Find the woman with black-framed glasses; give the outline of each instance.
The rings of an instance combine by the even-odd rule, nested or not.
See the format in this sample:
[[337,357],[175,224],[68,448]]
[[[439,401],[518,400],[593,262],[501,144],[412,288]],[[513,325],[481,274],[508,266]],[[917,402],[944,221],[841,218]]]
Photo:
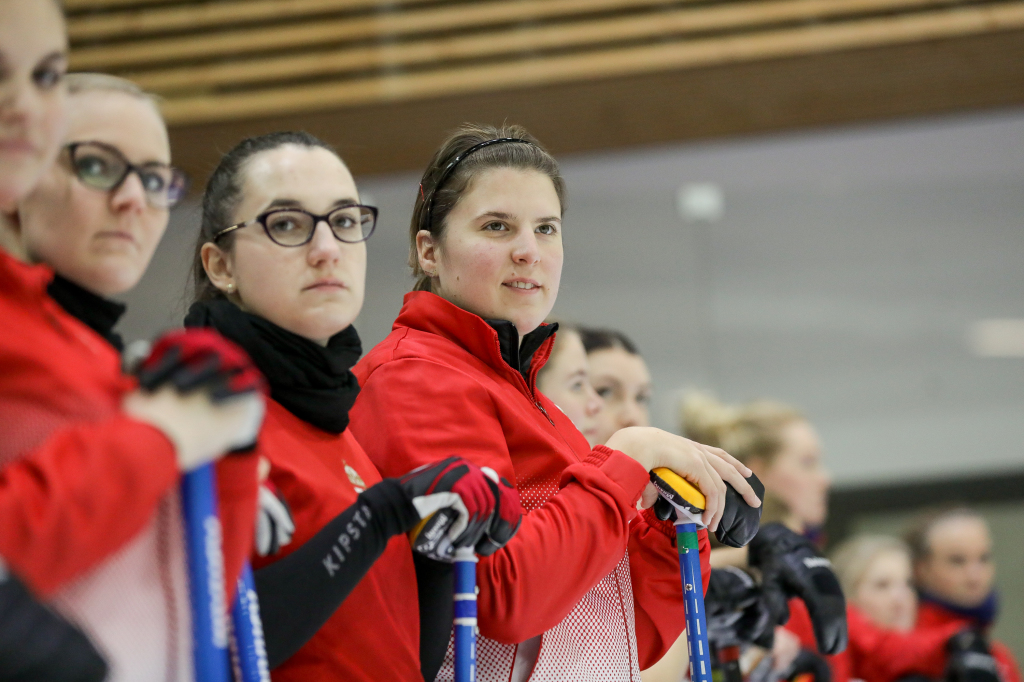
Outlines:
[[[271,395],[259,449],[270,461],[269,481],[284,504],[270,497],[262,515],[269,538],[257,546],[253,562],[268,656],[275,680],[361,681],[388,680],[415,682],[434,679],[445,653],[452,621],[452,574],[445,562],[454,546],[475,546],[480,554],[496,551],[516,532],[520,504],[510,485],[486,478],[478,467],[454,458],[383,481],[348,427],[359,385],[350,369],[362,354],[359,337],[352,325],[363,304],[366,267],[366,241],[374,231],[377,209],[362,204],[353,177],[335,151],[310,134],[285,132],[247,139],[226,154],[208,182],[193,269],[196,298],[185,325],[212,327],[244,348],[269,380]],[[430,525],[445,518],[439,513],[409,541],[405,535],[430,515],[422,505],[427,497],[441,498],[459,498],[443,513],[469,521],[464,531],[445,520],[436,530],[440,545],[432,546]]]

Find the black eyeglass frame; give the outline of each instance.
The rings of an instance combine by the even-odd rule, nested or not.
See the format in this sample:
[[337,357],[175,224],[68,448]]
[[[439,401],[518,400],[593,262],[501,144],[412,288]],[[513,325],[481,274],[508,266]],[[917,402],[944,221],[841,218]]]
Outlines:
[[429,231],[432,220],[432,212],[436,195],[460,163],[467,157],[479,150],[495,144],[504,143],[519,143],[533,145],[530,140],[519,138],[504,137],[487,140],[475,144],[453,158],[443,170],[438,180],[434,185],[421,216],[420,229]]
[[[143,186],[148,202],[153,208],[170,209],[177,205],[187,194],[190,183],[190,177],[182,170],[172,165],[159,162],[154,162],[137,165],[130,162],[121,150],[114,146],[103,142],[90,140],[69,143],[65,145],[71,164],[71,170],[75,177],[86,186],[97,191],[115,192],[133,172],[143,181],[141,173],[154,168],[168,168],[173,175],[181,179],[181,190],[179,196],[165,205],[154,204],[150,199],[151,193],[145,190],[144,181]],[[86,145],[99,147],[119,158],[125,168],[119,179],[111,186],[105,189],[94,186],[82,179],[75,161],[75,156],[78,149]]]
[[[331,210],[328,214],[319,215],[298,207],[279,207],[266,211],[247,221],[224,228],[212,236],[211,241],[215,242],[225,235],[233,231],[259,223],[262,227],[267,237],[275,244],[287,248],[303,246],[311,242],[316,231],[316,227],[322,222],[326,223],[334,238],[343,243],[352,244],[364,242],[375,232],[379,211],[378,207],[361,204],[346,204]],[[286,212],[297,212],[305,214],[314,219],[313,229],[309,233],[308,237],[302,242],[297,244],[282,244],[272,236],[266,222],[271,215]],[[336,212],[353,208],[368,209],[373,217],[373,224],[367,234],[359,240],[351,241],[340,238],[331,227],[328,218]]]

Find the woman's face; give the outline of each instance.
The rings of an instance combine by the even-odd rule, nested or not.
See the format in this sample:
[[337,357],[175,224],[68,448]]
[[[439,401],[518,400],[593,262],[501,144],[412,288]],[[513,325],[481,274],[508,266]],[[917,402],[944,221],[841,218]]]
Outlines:
[[827,500],[831,479],[823,465],[820,442],[817,433],[810,424],[802,420],[792,422],[782,429],[782,448],[772,461],[771,465],[766,467],[760,462],[751,462],[750,466],[768,489],[787,507],[796,525],[803,528],[823,526],[827,513]]
[[506,168],[494,168],[482,172],[472,179],[468,189],[447,217],[445,233],[438,244],[425,229],[418,234],[417,243],[420,265],[433,279],[433,292],[463,309],[487,319],[507,320],[515,324],[521,337],[537,328],[549,314],[557,298],[563,259],[561,225],[561,205],[552,181],[544,173]]
[[550,358],[545,366],[538,383],[538,389],[560,408],[587,439],[591,446],[597,445],[598,426],[597,417],[602,407],[602,402],[590,382],[587,355],[577,332],[558,332],[557,353]]
[[[351,325],[358,315],[363,304],[366,269],[366,244],[339,242],[325,221],[316,224],[312,241],[301,246],[285,247],[272,242],[259,223],[234,231],[234,247],[227,253],[210,242],[203,247],[204,265],[212,282],[242,308],[296,334],[323,345],[333,336]],[[337,156],[324,148],[288,144],[254,155],[243,167],[242,197],[232,219],[232,224],[249,221],[271,208],[300,208],[316,215],[324,215],[341,206],[358,203],[359,197],[352,174]]]
[[872,559],[857,586],[852,601],[866,616],[876,624],[884,628],[905,632],[912,630],[916,620],[917,601],[912,579],[912,573],[910,560],[906,553],[898,550],[886,550],[880,552]]
[[[86,186],[72,172],[69,154],[66,150],[44,175],[37,186],[18,206],[23,242],[30,256],[53,267],[58,273],[97,294],[107,296],[120,294],[134,287],[142,277],[168,225],[169,209],[150,206],[139,176],[131,172],[116,189],[105,191]],[[151,102],[123,92],[92,89],[69,97],[69,142],[100,142],[115,148],[132,164],[170,163],[170,147],[165,124]]]
[[618,430],[632,426],[650,426],[649,406],[651,391],[651,377],[642,356],[632,354],[621,348],[610,348],[594,351],[588,355],[592,383],[597,394],[605,403],[598,417],[597,442],[603,444]]
[[995,569],[992,553],[992,541],[987,524],[982,519],[966,516],[953,516],[938,523],[929,531],[927,539],[929,550],[928,556],[917,565],[916,575],[919,586],[926,591],[963,607],[972,608],[982,604],[992,591],[995,575]]
[[0,212],[13,212],[15,205],[35,184],[56,156],[62,143],[65,129],[65,90],[62,79],[67,67],[67,42],[64,20],[56,3],[51,0],[0,0],[0,13],[3,17],[0,27]]

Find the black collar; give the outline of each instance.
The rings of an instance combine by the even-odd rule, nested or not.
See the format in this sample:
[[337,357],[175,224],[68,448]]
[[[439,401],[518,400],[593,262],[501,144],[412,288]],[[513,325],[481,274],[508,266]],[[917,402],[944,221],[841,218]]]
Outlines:
[[485,320],[486,323],[494,329],[498,336],[502,358],[509,366],[520,373],[529,385],[529,374],[534,354],[558,329],[558,323],[543,325],[524,336],[521,345],[519,341],[519,335],[516,327],[512,322],[504,320]]
[[127,309],[125,305],[102,297],[57,274],[47,288],[48,294],[68,313],[89,327],[106,340],[119,352],[123,351],[123,338],[112,330]]

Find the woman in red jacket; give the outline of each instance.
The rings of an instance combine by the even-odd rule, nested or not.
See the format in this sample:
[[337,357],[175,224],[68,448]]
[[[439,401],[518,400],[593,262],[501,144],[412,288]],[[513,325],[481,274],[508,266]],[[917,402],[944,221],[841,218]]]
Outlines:
[[[58,611],[82,626],[109,658],[112,679],[191,679],[189,610],[177,485],[180,473],[217,458],[234,447],[252,443],[262,412],[262,400],[254,395],[215,405],[204,390],[181,395],[173,388],[143,393],[122,373],[119,352],[106,338],[114,321],[105,316],[117,308],[100,296],[123,292],[139,279],[167,223],[173,187],[155,180],[172,177],[166,129],[153,102],[128,83],[107,77],[76,76],[69,85],[69,143],[32,191],[15,205],[17,213],[3,217],[4,242],[37,264],[26,263],[7,252],[0,254],[0,317],[8,328],[0,343],[0,553],[36,593],[49,599]],[[252,454],[224,459],[218,466],[228,578],[238,571],[251,543],[256,491],[256,459]],[[54,269],[65,277],[55,286]]]
[[[684,629],[684,614],[673,528],[636,504],[652,505],[657,496],[649,482],[649,469],[666,465],[687,477],[709,496],[705,522],[716,528],[724,505],[725,478],[754,505],[757,498],[743,477],[748,471],[724,453],[654,429],[626,429],[593,450],[568,418],[536,389],[536,376],[550,353],[555,326],[541,324],[555,303],[561,274],[564,183],[553,158],[520,127],[465,126],[442,145],[422,178],[411,227],[411,264],[420,281],[406,300],[391,334],[355,367],[363,389],[353,412],[353,428],[370,457],[385,475],[456,454],[491,468],[515,483],[527,510],[519,533],[504,549],[478,564],[479,622],[478,674],[480,680],[639,680],[639,670],[655,662]],[[707,553],[707,536],[702,533],[702,553]],[[452,676],[447,661],[441,678]]]
[[[384,481],[353,436],[348,413],[360,389],[350,369],[362,354],[359,337],[352,325],[363,304],[367,244],[376,222],[376,208],[362,205],[351,173],[333,150],[312,135],[286,132],[246,139],[225,155],[209,180],[203,202],[203,218],[194,267],[196,295],[185,324],[212,327],[244,348],[269,380],[272,398],[260,439],[260,450],[271,462],[269,479],[292,511],[295,529],[290,543],[271,556],[254,558],[256,584],[274,680],[422,680],[440,665],[452,620],[451,574],[429,560],[417,574],[406,533],[437,508],[460,507],[464,531],[454,526],[448,533],[451,546],[476,545],[489,552],[506,542],[519,518],[518,502],[512,489],[488,480],[478,467],[454,458]],[[423,530],[413,543],[428,556],[445,559],[447,547],[434,550],[420,542],[432,534]]]

